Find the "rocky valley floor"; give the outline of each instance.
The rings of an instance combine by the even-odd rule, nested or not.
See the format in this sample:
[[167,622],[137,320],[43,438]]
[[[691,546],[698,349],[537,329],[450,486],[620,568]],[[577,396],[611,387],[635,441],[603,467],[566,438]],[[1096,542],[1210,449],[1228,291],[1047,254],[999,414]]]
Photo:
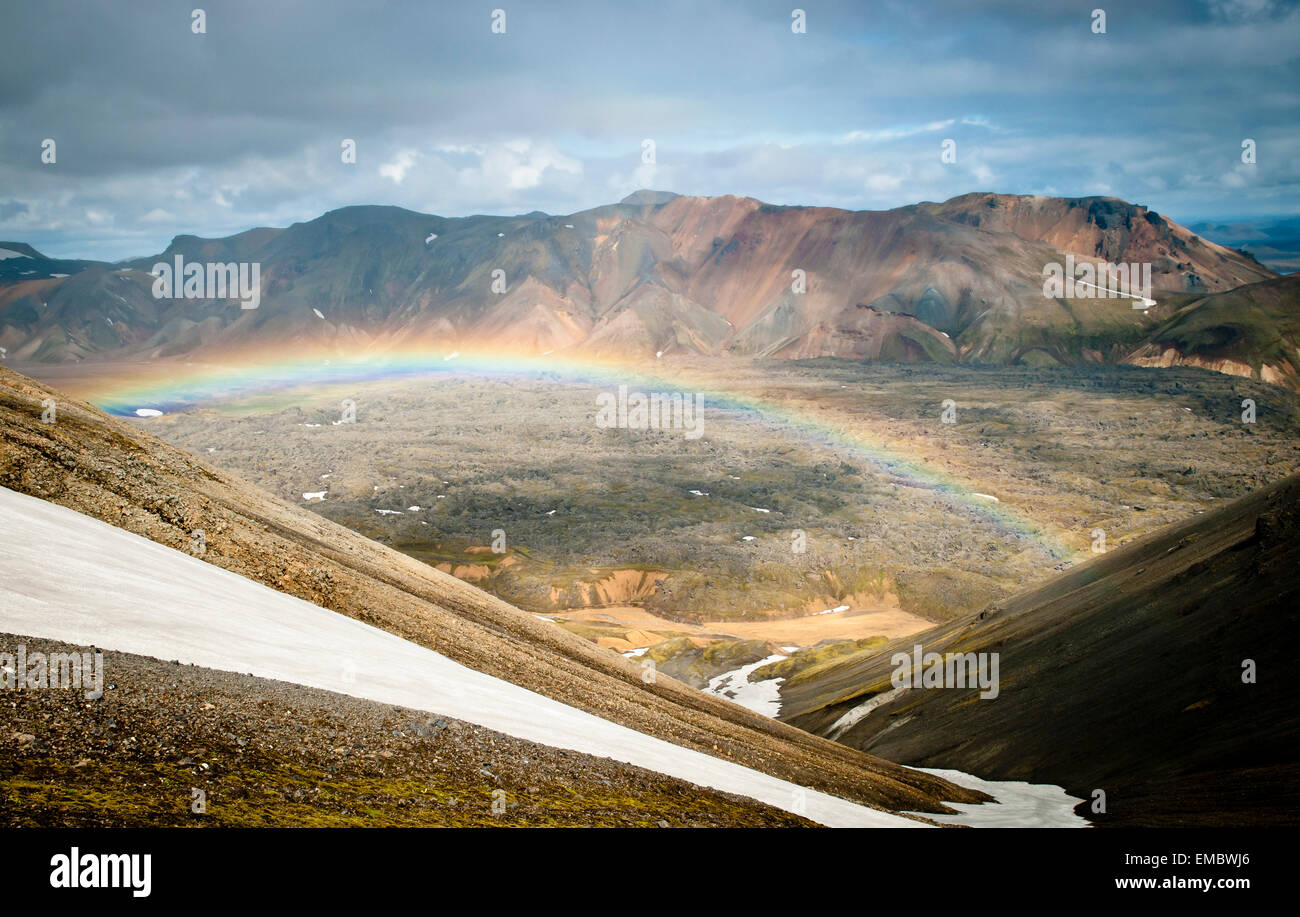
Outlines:
[[[1300,417],[1295,396],[1284,389],[1197,369],[961,367],[868,364],[843,360],[736,362],[723,372],[711,364],[678,364],[673,390],[700,391],[706,405],[704,436],[692,441],[677,431],[600,429],[595,423],[596,397],[612,383],[440,372],[426,378],[349,383],[247,395],[133,422],[274,493],[611,648],[625,652],[672,640],[760,640],[807,648],[830,641],[900,636],[974,610],[1087,559],[1097,544],[1111,548],[1273,481],[1300,467]],[[356,405],[355,423],[339,423],[344,398]],[[1246,398],[1256,405],[1255,423],[1241,421]],[[944,402],[955,404],[954,424],[943,423]]]

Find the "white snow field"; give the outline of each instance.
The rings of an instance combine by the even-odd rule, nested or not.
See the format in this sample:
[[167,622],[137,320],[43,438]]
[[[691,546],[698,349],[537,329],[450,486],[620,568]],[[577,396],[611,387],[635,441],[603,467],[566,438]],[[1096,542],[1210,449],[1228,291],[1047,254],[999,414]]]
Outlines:
[[435,652],[352,619],[279,592],[181,552],[52,503],[0,487],[0,630],[270,678],[459,718],[521,739],[625,762],[711,788],[749,797],[833,827],[917,827],[917,821],[840,799],[634,731],[459,664]]
[[915,768],[959,785],[985,792],[998,798],[996,804],[945,803],[958,811],[958,815],[926,815],[936,821],[979,827],[1090,827],[1088,822],[1074,813],[1073,807],[1083,800],[1070,796],[1059,786],[1012,781],[989,781],[955,770],[924,768]]
[[704,690],[766,716],[776,718],[780,711],[781,702],[779,688],[783,678],[777,678],[754,682],[749,681],[750,674],[764,665],[789,658],[785,655],[775,654],[750,664],[721,674],[711,679]]

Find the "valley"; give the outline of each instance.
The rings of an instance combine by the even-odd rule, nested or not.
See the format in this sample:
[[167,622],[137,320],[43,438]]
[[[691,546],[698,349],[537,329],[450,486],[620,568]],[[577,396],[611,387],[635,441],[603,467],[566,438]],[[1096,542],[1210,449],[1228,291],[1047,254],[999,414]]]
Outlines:
[[[0,588],[0,617],[17,639],[58,640],[283,681],[460,718],[528,740],[574,748],[702,782],[702,767],[726,779],[757,780],[742,791],[752,804],[756,786],[786,812],[819,801],[851,819],[893,823],[897,812],[951,813],[943,801],[978,802],[983,794],[855,752],[654,673],[414,559],[267,493],[172,446],[134,425],[0,367],[0,504],[7,523],[0,531],[0,552],[10,576]],[[3,706],[12,750],[23,756],[47,748],[32,743],[54,728],[52,709],[35,710],[45,724],[31,732],[31,706]],[[181,751],[148,723],[154,763],[171,768]],[[598,797],[573,813],[579,823],[599,824]],[[100,700],[67,699],[98,707],[116,691],[111,678]],[[57,399],[57,422],[44,421],[42,404]],[[480,798],[493,789],[488,779],[471,778]],[[256,696],[271,701],[276,688],[259,682]],[[73,775],[58,769],[44,777],[55,785]],[[77,574],[51,577],[53,563]],[[88,810],[97,811],[91,784]]]
[[[610,379],[565,380],[550,375],[442,369],[420,378],[370,379],[253,393],[130,421],[276,495],[498,596],[558,626],[619,652],[755,640],[776,648],[904,636],[976,610],[1108,550],[1300,469],[1300,414],[1292,394],[1273,386],[1196,369],[937,367],[820,361],[734,361],[725,369],[686,362],[665,366],[662,390],[702,393],[704,436],[692,441],[679,431],[602,429],[594,421],[599,394],[614,384]],[[1255,424],[1242,423],[1240,403],[1248,397],[1258,405]],[[956,423],[941,422],[945,398],[956,403]],[[355,423],[339,422],[344,400],[355,405]]]

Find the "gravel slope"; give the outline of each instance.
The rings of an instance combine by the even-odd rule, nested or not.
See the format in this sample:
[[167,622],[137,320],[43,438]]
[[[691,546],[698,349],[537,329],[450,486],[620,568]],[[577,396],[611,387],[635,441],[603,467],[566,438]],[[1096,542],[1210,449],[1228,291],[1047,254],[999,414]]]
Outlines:
[[[77,689],[7,691],[0,695],[0,826],[480,826],[759,827],[811,825],[807,821],[748,799],[716,792],[637,767],[519,739],[456,719],[283,682],[104,650],[104,697],[90,701]],[[0,652],[82,652],[86,646],[0,633]],[[203,813],[193,811],[196,790],[203,792]]]

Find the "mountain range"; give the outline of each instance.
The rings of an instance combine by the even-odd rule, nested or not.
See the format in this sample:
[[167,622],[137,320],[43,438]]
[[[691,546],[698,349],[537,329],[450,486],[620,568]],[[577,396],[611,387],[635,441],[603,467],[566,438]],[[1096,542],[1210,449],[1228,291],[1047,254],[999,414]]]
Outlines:
[[[1063,198],[977,193],[880,212],[772,205],[746,197],[691,197],[642,190],[614,204],[566,215],[440,217],[387,206],[350,206],[286,228],[257,228],[218,240],[179,235],[159,254],[115,264],[49,259],[23,243],[0,243],[0,341],[8,360],[21,365],[110,360],[204,359],[260,348],[364,356],[406,347],[646,360],[677,353],[792,358],[828,356],[895,361],[1058,364],[1123,363],[1195,365],[1297,387],[1297,279],[1279,276],[1246,253],[1210,242],[1154,211],[1113,198]],[[258,263],[261,281],[260,307],[244,310],[235,299],[156,298],[152,265],[183,262]],[[1151,264],[1153,308],[1136,308],[1131,298],[1045,295],[1044,269],[1067,260]]]

